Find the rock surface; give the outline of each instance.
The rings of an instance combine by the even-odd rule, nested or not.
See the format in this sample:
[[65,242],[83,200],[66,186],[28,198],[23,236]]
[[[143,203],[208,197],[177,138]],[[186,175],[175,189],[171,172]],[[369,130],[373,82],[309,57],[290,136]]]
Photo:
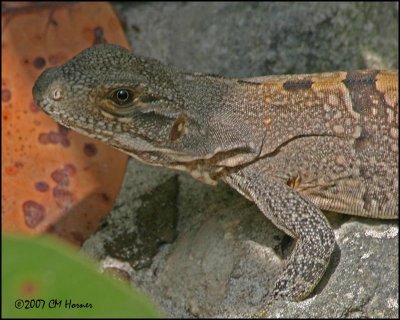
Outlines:
[[[170,317],[240,317],[256,311],[262,306],[265,298],[281,269],[284,259],[290,252],[293,242],[262,215],[253,204],[222,183],[215,187],[204,185],[183,173],[157,167],[149,167],[131,158],[122,190],[111,214],[95,235],[84,244],[83,250],[102,261],[104,267],[120,269],[129,275],[132,282],[150,295]],[[127,34],[136,53],[153,57],[186,70],[240,77],[249,77],[273,74],[306,73],[367,68],[398,68],[398,6],[394,3],[267,3],[115,3],[115,7],[125,24]],[[397,317],[398,311],[398,221],[375,220],[328,213],[328,218],[334,229],[338,245],[328,271],[310,299],[298,303],[280,302],[270,307],[268,317]]]

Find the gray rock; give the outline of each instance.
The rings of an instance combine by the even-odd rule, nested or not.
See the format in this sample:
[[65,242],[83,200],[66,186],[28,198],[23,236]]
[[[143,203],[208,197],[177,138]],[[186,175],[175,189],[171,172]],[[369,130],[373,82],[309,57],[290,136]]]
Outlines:
[[[128,272],[132,282],[150,295],[169,317],[240,317],[256,311],[261,307],[278,274],[293,242],[264,217],[254,205],[222,183],[215,187],[204,185],[185,174],[171,170],[144,165],[131,158],[122,189],[113,210],[102,228],[84,244],[83,250],[103,261],[103,265],[120,268]],[[136,54],[153,57],[186,70],[220,74],[227,76],[248,77],[273,74],[306,73],[367,68],[398,68],[398,7],[393,3],[199,3],[115,3],[115,7],[125,24],[127,34]],[[267,316],[275,317],[397,317],[398,311],[398,222],[356,218],[328,213],[329,220],[334,228],[338,245],[328,271],[312,296],[303,302],[280,302],[270,306]],[[155,206],[147,213],[154,216],[141,225],[142,231],[148,227],[154,235],[153,220],[167,241],[161,242],[154,237],[146,237],[145,232],[138,232],[140,211],[149,194],[153,194]],[[160,209],[168,201],[177,208],[177,225],[172,228],[175,212],[164,216],[155,213],[158,200]],[[176,174],[176,185],[162,188]],[[126,253],[129,258],[124,261],[115,251]],[[160,191],[165,197],[155,197]],[[150,247],[152,254],[145,252]],[[163,222],[170,227],[163,228]]]
[[275,318],[305,317],[310,318],[326,317],[335,318],[395,318],[398,314],[398,226],[393,223],[374,221],[368,219],[352,218],[335,229],[336,240],[340,248],[340,259],[337,251],[333,258],[330,267],[322,283],[313,297],[299,303],[287,302],[276,303],[270,310],[269,316]]

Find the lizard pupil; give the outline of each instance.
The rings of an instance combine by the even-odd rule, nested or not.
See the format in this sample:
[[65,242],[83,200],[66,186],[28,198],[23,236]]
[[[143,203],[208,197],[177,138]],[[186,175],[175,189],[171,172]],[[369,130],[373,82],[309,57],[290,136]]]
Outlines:
[[128,100],[129,96],[129,94],[127,90],[123,89],[122,89],[117,92],[117,99],[121,102],[126,102]]

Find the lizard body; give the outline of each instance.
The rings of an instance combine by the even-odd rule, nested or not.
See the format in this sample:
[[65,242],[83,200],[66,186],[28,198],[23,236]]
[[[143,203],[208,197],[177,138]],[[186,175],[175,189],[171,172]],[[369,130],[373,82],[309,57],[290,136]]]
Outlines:
[[187,171],[196,179],[212,185],[223,180],[251,201],[278,227],[296,240],[296,244],[271,294],[272,298],[300,300],[308,296],[323,275],[334,247],[334,233],[320,209],[375,218],[397,218],[398,212],[398,71],[378,71],[374,70],[237,79],[201,74],[190,74],[162,64],[156,60],[136,57],[126,49],[113,45],[98,45],[84,51],[62,66],[46,70],[38,79],[33,89],[34,100],[44,111],[61,124],[89,136],[97,138],[146,163]]

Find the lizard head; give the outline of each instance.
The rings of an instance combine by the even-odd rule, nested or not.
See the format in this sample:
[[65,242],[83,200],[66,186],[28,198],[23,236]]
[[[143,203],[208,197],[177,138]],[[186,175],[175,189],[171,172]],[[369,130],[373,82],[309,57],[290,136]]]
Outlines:
[[[102,44],[86,49],[63,65],[45,70],[38,78],[33,88],[33,94],[36,104],[46,113],[59,123],[78,132],[101,140],[141,160],[154,164],[175,167],[171,164],[186,163],[201,159],[209,159],[219,153],[231,158],[232,149],[248,148],[249,144],[243,140],[251,138],[251,134],[229,119],[229,106],[224,110],[218,110],[217,105],[222,109],[222,103],[215,103],[218,95],[225,96],[221,101],[226,100],[224,90],[225,82],[212,77],[199,77],[178,71],[153,59],[138,57],[125,48],[116,45]],[[217,86],[213,85],[213,81],[221,81]],[[246,153],[240,150],[241,157]]]

